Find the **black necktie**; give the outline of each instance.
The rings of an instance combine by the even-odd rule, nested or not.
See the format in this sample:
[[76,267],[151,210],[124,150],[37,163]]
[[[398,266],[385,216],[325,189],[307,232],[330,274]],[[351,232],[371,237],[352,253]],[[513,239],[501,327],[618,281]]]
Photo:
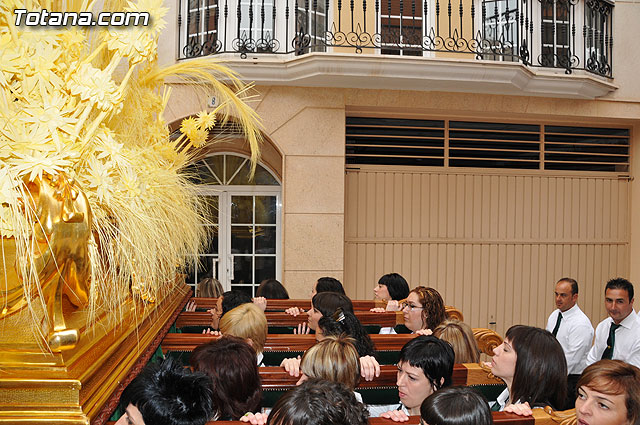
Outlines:
[[607,341],[607,346],[602,355],[601,359],[612,359],[615,342],[615,330],[621,326],[621,324],[616,324],[612,322],[610,327],[609,334]]
[[563,317],[561,312],[559,312],[555,326],[552,332],[552,333],[554,337],[556,336],[560,326],[561,321]]

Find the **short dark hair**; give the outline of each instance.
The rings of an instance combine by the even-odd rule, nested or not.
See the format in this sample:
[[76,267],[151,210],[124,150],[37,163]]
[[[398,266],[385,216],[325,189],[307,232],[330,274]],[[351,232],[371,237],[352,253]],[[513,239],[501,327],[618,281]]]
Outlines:
[[517,355],[515,370],[511,388],[510,399],[522,403],[527,402],[532,406],[543,406],[548,404],[557,410],[561,410],[565,407],[567,390],[567,365],[564,352],[558,340],[549,332],[540,328],[521,325],[515,325],[508,329],[505,338],[509,340]]
[[236,290],[232,290],[224,293],[222,303],[222,312],[221,316],[236,307],[243,304],[253,302],[250,296],[244,292]]
[[327,292],[335,292],[340,294],[345,295],[345,292],[343,286],[340,281],[334,278],[330,277],[322,277],[317,280],[316,289],[316,293]]
[[562,282],[566,282],[570,283],[571,287],[571,291],[572,295],[578,294],[578,284],[576,280],[572,278],[566,277],[562,277],[564,278],[559,279],[556,284]]
[[367,425],[369,413],[366,407],[356,399],[354,392],[342,383],[316,379],[310,379],[289,391],[278,400],[269,415],[267,421],[267,425],[325,425],[329,424],[342,425]]
[[427,336],[421,335],[406,343],[401,350],[398,363],[407,362],[412,366],[423,370],[425,376],[436,390],[450,386],[452,382],[452,377],[455,358],[455,354],[453,349],[450,344],[431,335]]
[[274,279],[266,279],[261,282],[256,292],[256,297],[264,297],[268,299],[289,299],[289,295],[286,289],[278,280]]
[[255,351],[242,339],[230,336],[224,337],[196,347],[189,358],[194,370],[203,372],[211,378],[210,383],[213,393],[212,397],[217,420],[237,420],[248,411],[254,412],[260,409],[262,398],[261,381],[257,364]]
[[397,300],[397,301],[405,299],[409,293],[409,286],[407,282],[404,277],[397,273],[391,273],[383,275],[379,280],[378,284],[386,286],[390,296],[392,300]]
[[420,410],[422,420],[430,425],[492,425],[493,421],[491,412],[488,406],[488,402],[486,398],[471,388],[467,387],[456,386],[443,389],[433,393],[423,401]]
[[180,364],[168,358],[161,364],[149,364],[125,389],[119,402],[124,410],[130,404],[136,406],[141,414],[145,424],[164,425],[184,425],[188,424],[199,425],[205,424],[213,415],[213,393],[210,380],[206,375],[183,368]]
[[323,316],[331,316],[340,308],[344,311],[353,312],[353,303],[346,295],[333,292],[320,292],[313,296],[312,303],[313,308],[321,312]]
[[628,297],[628,301],[634,300],[634,291],[633,284],[625,278],[618,277],[608,281],[605,288],[605,296],[608,289],[622,289],[627,291]]

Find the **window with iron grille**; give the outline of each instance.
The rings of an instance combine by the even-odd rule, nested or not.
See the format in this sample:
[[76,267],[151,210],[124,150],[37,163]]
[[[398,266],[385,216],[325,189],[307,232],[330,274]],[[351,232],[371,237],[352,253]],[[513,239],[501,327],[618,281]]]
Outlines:
[[473,168],[485,168],[627,172],[629,167],[629,130],[622,128],[606,128],[563,126],[525,123],[511,123],[359,117],[346,117],[346,164],[398,165]]
[[218,6],[218,0],[188,0],[187,4],[188,8],[187,13],[187,46],[191,46],[189,50],[194,55],[204,55],[209,54],[215,51],[218,38],[218,30],[217,26],[219,9]]

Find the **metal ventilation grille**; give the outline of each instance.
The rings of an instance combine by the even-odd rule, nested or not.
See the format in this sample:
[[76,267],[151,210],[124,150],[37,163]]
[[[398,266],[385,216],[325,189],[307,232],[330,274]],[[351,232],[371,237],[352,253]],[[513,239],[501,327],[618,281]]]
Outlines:
[[432,166],[444,166],[444,120],[425,120],[374,118],[346,117],[346,164],[373,164],[396,165]]
[[540,169],[540,125],[470,122],[450,121],[449,126],[449,167],[503,168]]
[[471,168],[533,169],[620,172],[629,172],[629,129],[557,126],[548,125],[436,120],[422,120],[362,117],[346,117],[346,164],[359,164],[433,166]]
[[544,148],[545,168],[553,170],[577,170],[600,171],[627,172],[629,167],[629,129],[623,129],[556,126],[545,126],[544,133]]

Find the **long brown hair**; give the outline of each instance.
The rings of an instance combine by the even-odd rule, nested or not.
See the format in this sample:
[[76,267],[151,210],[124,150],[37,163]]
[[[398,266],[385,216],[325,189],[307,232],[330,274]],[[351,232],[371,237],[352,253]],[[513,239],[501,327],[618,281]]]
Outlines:
[[224,337],[196,347],[190,358],[190,362],[194,370],[203,372],[211,378],[212,382],[214,407],[217,412],[217,420],[237,420],[247,412],[256,412],[261,408],[262,394],[261,382],[257,364],[255,351],[242,339],[229,336]]
[[430,287],[419,286],[410,291],[410,293],[416,293],[423,308],[422,315],[423,329],[434,329],[447,318],[443,299],[437,290]]
[[567,364],[563,349],[555,337],[549,332],[543,329],[524,325],[516,325],[508,329],[505,338],[509,340],[517,355],[515,371],[511,388],[510,401],[523,403],[527,402],[532,406],[540,406],[549,405],[557,410],[562,410],[566,404],[567,382]]

